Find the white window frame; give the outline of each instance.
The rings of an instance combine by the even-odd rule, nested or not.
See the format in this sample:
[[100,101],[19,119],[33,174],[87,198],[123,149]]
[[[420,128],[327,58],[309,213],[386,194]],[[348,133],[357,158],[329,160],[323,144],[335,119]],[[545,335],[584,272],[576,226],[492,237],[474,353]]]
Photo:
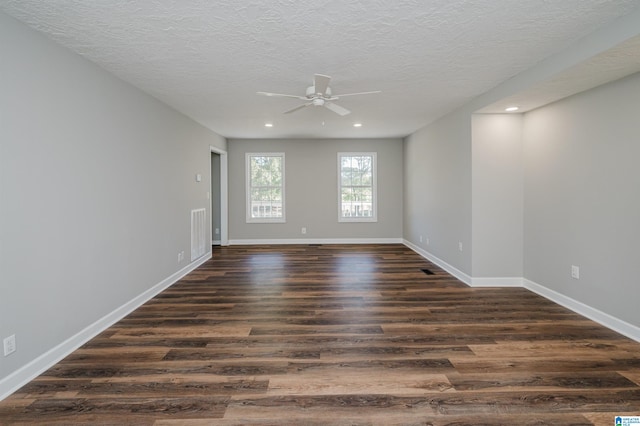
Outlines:
[[[286,223],[285,194],[285,154],[282,152],[269,152],[255,153],[246,153],[245,157],[246,203],[246,223]],[[251,201],[251,158],[256,157],[281,157],[282,165],[281,193],[282,195],[282,217],[268,218],[253,218],[251,210],[252,206]]]
[[[377,209],[377,152],[338,152],[337,159],[338,191],[337,197],[338,203],[338,222],[378,222]],[[342,161],[343,157],[353,157],[356,156],[368,156],[372,157],[372,216],[368,217],[344,217],[342,214],[342,171]]]

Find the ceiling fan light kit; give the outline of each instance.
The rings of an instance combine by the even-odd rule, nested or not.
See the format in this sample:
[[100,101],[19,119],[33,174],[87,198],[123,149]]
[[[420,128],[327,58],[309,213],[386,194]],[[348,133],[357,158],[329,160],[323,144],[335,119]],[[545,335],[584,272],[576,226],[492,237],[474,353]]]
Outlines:
[[324,107],[339,115],[344,116],[348,115],[351,111],[333,102],[344,96],[350,96],[380,93],[380,91],[375,91],[352,93],[333,96],[329,84],[332,77],[320,74],[315,74],[313,85],[306,88],[305,96],[282,94],[267,92],[257,92],[257,94],[272,97],[288,97],[302,100],[307,102],[284,112],[286,114],[294,112],[309,106]]

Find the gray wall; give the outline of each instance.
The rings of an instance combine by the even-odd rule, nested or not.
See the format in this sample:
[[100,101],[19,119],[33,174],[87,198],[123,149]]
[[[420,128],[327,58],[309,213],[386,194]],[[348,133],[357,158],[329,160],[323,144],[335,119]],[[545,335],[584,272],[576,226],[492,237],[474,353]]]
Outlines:
[[[299,239],[402,238],[402,139],[296,140],[245,140],[231,139],[228,144],[229,178],[229,240],[282,239]],[[247,224],[245,218],[245,156],[246,152],[285,152],[286,224]],[[339,223],[337,201],[337,152],[377,151],[378,179],[378,221],[374,223]],[[301,235],[301,227],[307,227],[307,235]]]
[[[471,117],[474,112],[495,102],[546,82],[551,78],[639,34],[640,9],[637,10],[590,34],[532,67],[516,75],[457,109],[405,138],[404,203],[403,229],[406,240],[469,275],[473,274],[471,249],[472,241],[472,152]],[[419,235],[429,235],[430,245],[426,246],[426,238],[419,242]],[[458,240],[463,242],[464,252],[457,252]],[[488,270],[477,269],[482,275],[494,269],[489,265]]]
[[[637,164],[640,157],[640,73],[549,105],[526,114],[524,125],[525,159],[524,271],[527,279],[640,327],[638,267],[640,232],[640,169]],[[580,266],[580,281],[570,278],[570,265]]]
[[474,279],[485,277],[523,277],[523,179],[522,114],[475,114],[472,119],[472,274]]
[[[406,138],[404,145],[404,238],[465,273],[471,275],[471,128],[470,113],[464,110],[450,114]],[[463,242],[463,252],[459,251],[458,242]],[[423,243],[419,241],[419,235],[423,235]]]
[[[0,338],[16,334],[17,352],[0,360],[0,380],[186,266],[186,262],[177,263],[177,252],[183,250],[189,260],[190,240],[190,209],[208,206],[210,144],[226,149],[224,139],[75,54],[59,46],[0,12],[0,60],[0,101]],[[195,183],[195,173],[202,173],[203,182]]]
[[[640,153],[640,121],[636,118],[640,107],[640,73],[565,99],[522,115],[471,115],[470,105],[452,113],[405,139],[404,201],[404,238],[469,275],[470,279],[520,277],[634,325],[640,326],[640,311],[636,307],[640,292],[637,282],[637,243],[640,239],[640,202],[636,195],[640,186],[640,169],[636,166]],[[469,229],[472,237],[472,252],[456,253],[455,240],[465,238]],[[571,265],[580,266],[580,280],[570,278]],[[468,186],[458,177],[469,176]],[[423,243],[419,243],[419,235],[425,236]]]

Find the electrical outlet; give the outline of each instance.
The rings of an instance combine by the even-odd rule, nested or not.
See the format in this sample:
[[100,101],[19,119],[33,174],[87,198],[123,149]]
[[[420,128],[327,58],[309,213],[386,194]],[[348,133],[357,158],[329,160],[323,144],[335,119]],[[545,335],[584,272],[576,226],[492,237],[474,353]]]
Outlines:
[[308,233],[307,232],[307,228],[306,227],[302,227],[301,229],[301,233],[304,234]]
[[423,241],[423,237],[421,234],[419,237],[419,242],[422,243]]
[[15,334],[8,337],[3,340],[4,354],[4,356],[7,356],[16,351],[16,345]]
[[220,230],[219,228],[215,228],[215,233],[216,235],[220,234]]
[[460,242],[458,244],[459,251],[462,252],[463,250],[463,244],[464,243]]
[[580,272],[578,266],[572,265],[571,268],[571,277],[574,279],[579,279]]

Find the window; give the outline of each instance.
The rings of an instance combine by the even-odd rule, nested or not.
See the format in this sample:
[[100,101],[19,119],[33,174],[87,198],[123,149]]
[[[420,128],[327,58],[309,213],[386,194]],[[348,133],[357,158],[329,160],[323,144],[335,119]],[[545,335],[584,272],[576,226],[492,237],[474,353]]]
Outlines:
[[377,222],[376,201],[376,153],[338,153],[338,174],[339,196],[339,221],[344,222]]
[[285,158],[284,153],[246,153],[246,159],[247,205],[246,222],[260,223],[285,222],[284,183],[284,164]]

